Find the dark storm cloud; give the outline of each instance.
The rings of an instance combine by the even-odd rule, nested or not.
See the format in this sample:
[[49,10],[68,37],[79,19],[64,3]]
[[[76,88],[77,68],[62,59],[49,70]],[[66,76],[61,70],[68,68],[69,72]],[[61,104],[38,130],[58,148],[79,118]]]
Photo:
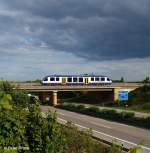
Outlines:
[[[140,58],[150,57],[150,0],[128,0],[124,1],[118,0],[71,0],[63,0],[59,1],[53,0],[28,0],[24,1],[18,0],[2,0],[2,6],[3,10],[10,10],[4,15],[0,15],[0,20],[2,28],[1,32],[5,30],[12,35],[14,34],[16,39],[12,42],[28,43],[37,46],[43,43],[48,47],[52,48],[56,51],[60,51],[71,52],[76,55],[89,59],[94,60],[113,60],[117,59]],[[11,15],[11,11],[17,14]]]

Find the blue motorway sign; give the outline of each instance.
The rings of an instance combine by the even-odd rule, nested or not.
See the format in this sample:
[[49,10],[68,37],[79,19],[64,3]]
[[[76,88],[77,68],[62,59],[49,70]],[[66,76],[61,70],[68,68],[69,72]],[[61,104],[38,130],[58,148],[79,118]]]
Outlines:
[[123,101],[128,100],[128,91],[119,91],[118,93],[118,97],[119,101]]

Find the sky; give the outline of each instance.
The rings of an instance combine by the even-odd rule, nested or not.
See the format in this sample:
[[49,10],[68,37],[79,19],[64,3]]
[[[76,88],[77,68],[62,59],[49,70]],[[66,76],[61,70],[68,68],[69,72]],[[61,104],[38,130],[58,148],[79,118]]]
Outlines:
[[113,79],[119,79],[123,76],[126,80],[130,81],[143,80],[146,76],[150,76],[150,0],[70,0],[0,0],[0,79],[9,80],[31,80],[40,79],[49,74],[91,74],[106,75]]

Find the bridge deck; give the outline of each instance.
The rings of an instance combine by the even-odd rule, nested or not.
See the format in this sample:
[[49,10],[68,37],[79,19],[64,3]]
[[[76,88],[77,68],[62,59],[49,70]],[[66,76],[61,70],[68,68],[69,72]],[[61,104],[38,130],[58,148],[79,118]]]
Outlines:
[[14,85],[17,87],[17,88],[29,91],[37,92],[46,91],[55,91],[53,90],[60,91],[112,91],[113,89],[120,88],[132,88],[134,89],[140,86],[141,86],[141,84],[133,83],[114,83],[110,85],[82,85],[84,86],[74,85],[70,86],[64,85],[48,86],[41,85],[40,83],[18,83]]

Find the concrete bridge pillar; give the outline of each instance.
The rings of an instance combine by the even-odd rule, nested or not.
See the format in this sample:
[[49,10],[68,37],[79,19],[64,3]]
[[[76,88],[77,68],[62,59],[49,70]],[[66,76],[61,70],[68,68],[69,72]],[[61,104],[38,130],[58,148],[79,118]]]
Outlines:
[[51,104],[52,102],[52,106],[56,106],[57,104],[57,91],[53,91],[52,95],[52,99]]
[[56,106],[57,104],[57,91],[54,91],[50,92],[42,92],[39,94],[39,98],[43,104],[48,104],[49,105]]

